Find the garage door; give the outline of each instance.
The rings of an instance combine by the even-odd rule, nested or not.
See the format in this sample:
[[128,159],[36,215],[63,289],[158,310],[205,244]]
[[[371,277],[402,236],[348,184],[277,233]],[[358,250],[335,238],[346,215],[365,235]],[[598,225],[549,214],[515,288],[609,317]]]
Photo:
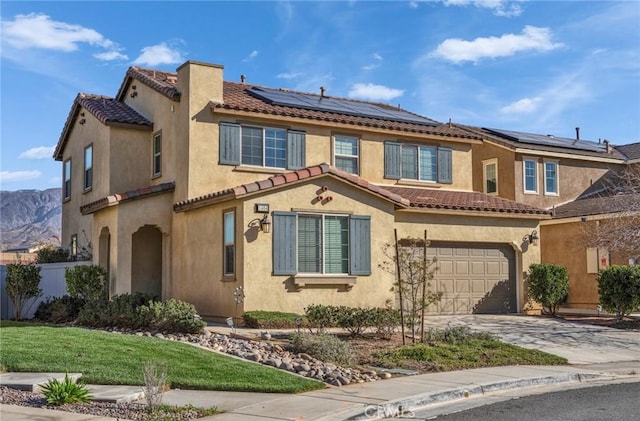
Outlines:
[[512,248],[506,245],[487,244],[483,245],[463,243],[452,243],[432,242],[428,250],[428,257],[437,257],[437,269],[431,288],[444,294],[440,303],[432,305],[429,309],[431,314],[511,313],[517,311],[516,299],[515,272],[515,254]]

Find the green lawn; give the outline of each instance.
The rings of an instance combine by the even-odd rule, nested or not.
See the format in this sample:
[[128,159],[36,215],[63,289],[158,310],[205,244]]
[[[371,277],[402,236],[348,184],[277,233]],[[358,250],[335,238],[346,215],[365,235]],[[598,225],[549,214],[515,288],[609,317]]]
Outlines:
[[292,375],[286,372],[224,356],[186,344],[154,338],[134,336],[80,328],[51,326],[28,323],[2,321],[0,328],[0,369],[5,371],[20,372],[78,372],[83,374],[83,382],[91,384],[110,384],[143,385],[143,367],[149,361],[166,364],[168,369],[168,380],[172,388],[238,391],[294,393],[324,388],[324,383]]
[[430,371],[447,371],[483,367],[514,365],[562,365],[568,363],[565,358],[539,351],[527,349],[501,342],[495,339],[482,339],[470,338],[462,343],[456,344],[439,343],[433,346],[426,344],[409,345],[398,349],[380,352],[374,355],[372,363],[388,367],[400,367]]

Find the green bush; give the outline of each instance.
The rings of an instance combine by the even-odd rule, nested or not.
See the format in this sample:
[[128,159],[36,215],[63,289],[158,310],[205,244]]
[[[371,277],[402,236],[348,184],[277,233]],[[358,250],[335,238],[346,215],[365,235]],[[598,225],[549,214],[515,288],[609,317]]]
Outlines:
[[37,250],[36,255],[36,259],[37,263],[41,264],[46,263],[51,263],[66,262],[70,260],[69,251],[66,249],[60,247],[56,247],[49,245]]
[[600,296],[600,302],[604,309],[609,312],[615,313],[618,319],[621,320],[627,315],[639,309],[640,309],[640,266],[620,266],[614,265],[603,270],[599,273],[598,280],[598,292]]
[[98,265],[93,264],[91,265],[82,265],[65,269],[65,277],[67,289],[70,296],[82,298],[89,302],[102,300],[106,300],[108,296],[106,274],[105,269]]
[[568,296],[569,280],[567,269],[563,266],[552,264],[531,264],[529,268],[529,292],[532,298],[543,306],[543,313],[553,315],[555,315],[561,304],[565,302]]
[[384,339],[391,339],[392,335],[396,332],[400,324],[400,314],[398,310],[389,308],[376,308],[372,313],[371,322],[377,336]]
[[369,327],[373,325],[375,309],[369,309],[345,307],[341,307],[337,312],[338,321],[338,325],[344,329],[353,337],[361,335],[367,327]]
[[339,312],[340,311],[339,307],[327,305],[314,304],[316,305],[311,305],[304,309],[310,327],[316,328],[317,332],[323,332],[326,328],[338,326]]
[[64,296],[51,299],[40,303],[38,308],[35,313],[35,318],[41,321],[53,323],[65,323],[74,321],[78,316],[81,309],[85,303],[83,299],[66,295]]
[[299,318],[302,324],[306,324],[306,318],[304,318],[300,315],[295,313],[290,313],[270,311],[249,311],[242,315],[245,326],[250,328],[259,329],[286,329],[297,328],[296,319]]
[[56,379],[51,379],[42,386],[41,389],[48,403],[54,405],[58,406],[73,403],[88,403],[91,399],[91,395],[86,385],[74,382],[65,374],[65,379],[61,382]]
[[496,340],[495,336],[488,332],[472,332],[470,328],[466,326],[460,326],[456,327],[448,327],[444,329],[430,329],[427,331],[425,336],[426,340],[430,345],[434,345],[438,343],[444,343],[452,345],[457,345],[464,344],[473,339],[476,340],[488,340],[486,341]]
[[42,294],[42,290],[39,286],[41,279],[40,272],[41,268],[32,263],[25,264],[17,263],[7,265],[6,272],[6,289],[7,295],[11,301],[14,309],[15,320],[19,320],[22,316],[26,304],[29,299],[40,297]]
[[147,304],[139,307],[140,316],[143,323],[151,328],[162,332],[181,333],[200,333],[206,324],[197,313],[195,307],[191,304],[179,300],[171,299],[165,302],[160,302],[152,301]]
[[354,361],[353,351],[348,343],[341,340],[336,336],[328,334],[312,334],[311,333],[293,333],[291,340],[291,348],[293,352],[302,353],[306,353],[320,360],[332,362],[341,365],[352,365]]
[[133,329],[144,328],[144,321],[140,314],[139,308],[144,305],[147,305],[157,297],[151,295],[139,292],[131,294],[127,293],[113,296],[108,305],[108,315],[110,325],[125,328]]
[[84,306],[80,310],[76,321],[79,325],[97,328],[111,327],[109,308],[109,302],[105,300],[95,300],[86,302]]

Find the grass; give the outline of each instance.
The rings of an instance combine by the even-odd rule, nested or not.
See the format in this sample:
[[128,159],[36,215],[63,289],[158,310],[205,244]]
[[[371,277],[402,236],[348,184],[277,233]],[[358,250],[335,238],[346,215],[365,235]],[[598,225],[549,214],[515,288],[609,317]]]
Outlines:
[[148,361],[167,365],[169,386],[174,388],[283,393],[297,393],[326,387],[321,382],[292,375],[286,372],[224,356],[186,344],[155,338],[134,336],[80,328],[42,325],[31,323],[2,321],[0,328],[0,341],[2,348],[0,355],[0,370],[16,372],[82,372],[84,382],[90,384],[104,384],[143,385],[143,368]]
[[444,343],[437,343],[433,345],[421,344],[406,346],[393,350],[388,350],[374,354],[375,364],[387,367],[400,367],[425,371],[448,371],[473,368],[512,365],[562,365],[568,363],[565,358],[550,354],[537,350],[531,350],[504,343],[492,338],[470,338],[456,344]]

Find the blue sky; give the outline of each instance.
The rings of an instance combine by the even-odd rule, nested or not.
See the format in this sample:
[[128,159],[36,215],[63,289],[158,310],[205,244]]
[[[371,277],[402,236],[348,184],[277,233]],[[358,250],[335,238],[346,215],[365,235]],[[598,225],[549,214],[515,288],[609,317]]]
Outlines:
[[575,127],[581,127],[581,138],[589,140],[608,139],[615,145],[640,141],[640,1],[508,1],[436,0],[432,1],[232,2],[52,2],[1,1],[1,190],[59,188],[62,165],[50,158],[77,92],[115,96],[129,65],[174,71],[186,59],[223,64],[226,80],[238,80],[245,73],[248,83],[314,92],[325,85],[327,94],[390,103],[437,120],[567,137],[575,137]]

